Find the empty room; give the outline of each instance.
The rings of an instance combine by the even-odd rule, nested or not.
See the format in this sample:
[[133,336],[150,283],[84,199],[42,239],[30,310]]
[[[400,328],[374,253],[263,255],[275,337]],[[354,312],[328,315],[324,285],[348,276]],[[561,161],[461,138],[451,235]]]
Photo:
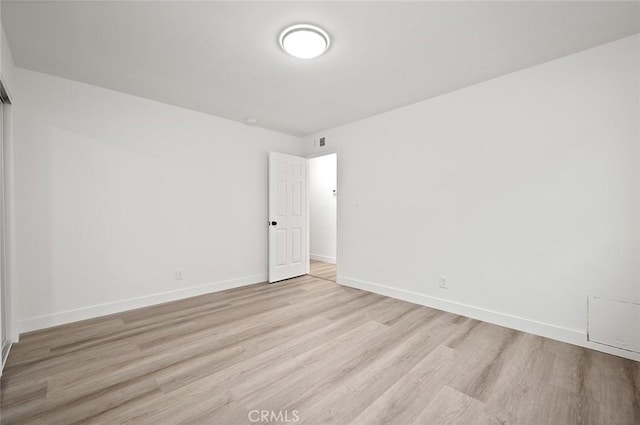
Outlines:
[[0,425],[250,425],[255,424],[360,425],[640,425],[640,1],[155,1],[0,0]]

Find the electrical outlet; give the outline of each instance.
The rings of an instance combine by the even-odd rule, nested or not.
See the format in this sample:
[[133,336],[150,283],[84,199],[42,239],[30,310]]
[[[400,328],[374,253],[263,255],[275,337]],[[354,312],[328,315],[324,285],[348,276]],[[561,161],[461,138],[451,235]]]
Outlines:
[[440,276],[439,279],[439,284],[440,288],[444,289],[448,289],[448,278],[445,276]]
[[181,268],[177,268],[175,274],[175,279],[178,280],[182,280],[183,278],[183,269]]

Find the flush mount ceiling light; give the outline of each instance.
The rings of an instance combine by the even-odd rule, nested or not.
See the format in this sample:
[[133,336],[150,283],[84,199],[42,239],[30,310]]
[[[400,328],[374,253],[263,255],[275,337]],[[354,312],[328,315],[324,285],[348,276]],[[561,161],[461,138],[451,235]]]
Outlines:
[[329,48],[330,42],[330,38],[326,31],[316,26],[305,24],[299,24],[288,27],[280,34],[279,41],[282,49],[291,55],[298,58],[307,59],[313,58],[321,55]]

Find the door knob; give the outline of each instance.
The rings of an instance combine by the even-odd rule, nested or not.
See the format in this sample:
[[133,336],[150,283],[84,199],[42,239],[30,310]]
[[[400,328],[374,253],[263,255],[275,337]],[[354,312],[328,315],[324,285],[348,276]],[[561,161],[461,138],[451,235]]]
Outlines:
[[277,224],[277,222],[276,221],[272,221],[271,224],[272,226],[276,226]]

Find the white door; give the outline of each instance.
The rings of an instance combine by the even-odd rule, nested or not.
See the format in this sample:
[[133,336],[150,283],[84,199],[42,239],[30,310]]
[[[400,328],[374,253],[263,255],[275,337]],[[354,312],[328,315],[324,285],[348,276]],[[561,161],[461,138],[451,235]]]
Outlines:
[[274,152],[270,152],[269,159],[269,282],[274,282],[306,274],[308,259],[307,228],[307,184],[306,159],[299,157]]

